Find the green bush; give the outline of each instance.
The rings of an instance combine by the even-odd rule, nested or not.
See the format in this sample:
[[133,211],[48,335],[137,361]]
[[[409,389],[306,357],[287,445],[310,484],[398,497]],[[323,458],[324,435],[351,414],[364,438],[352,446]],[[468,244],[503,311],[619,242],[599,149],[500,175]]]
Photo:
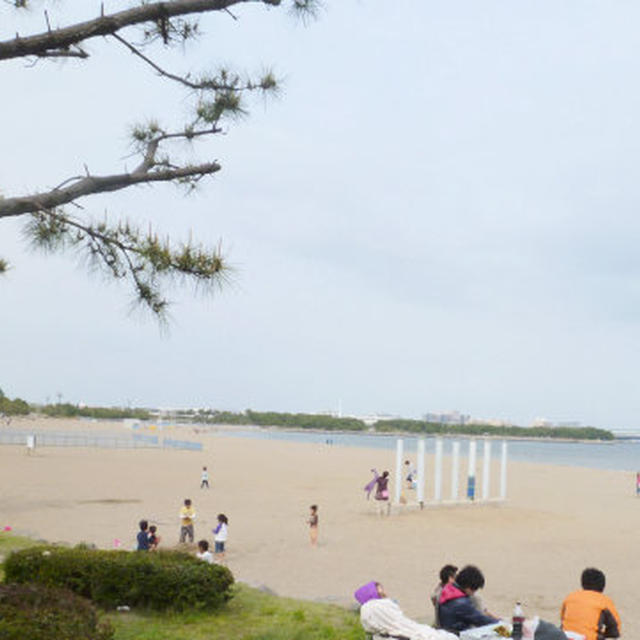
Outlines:
[[4,562],[5,580],[19,583],[36,582],[49,586],[64,587],[106,608],[126,606],[159,610],[215,609],[231,597],[232,574],[226,567],[208,564],[186,553],[173,551],[162,551],[157,553],[95,550],[84,548],[69,549],[47,546],[40,546],[13,552]]
[[30,412],[30,407],[27,402],[19,398],[16,398],[12,400],[3,395],[0,395],[0,414],[4,414],[9,416],[18,415],[28,415]]
[[8,640],[112,640],[114,633],[113,628],[107,623],[99,624],[95,608],[89,601],[65,589],[53,588],[35,584],[0,584],[0,639]]

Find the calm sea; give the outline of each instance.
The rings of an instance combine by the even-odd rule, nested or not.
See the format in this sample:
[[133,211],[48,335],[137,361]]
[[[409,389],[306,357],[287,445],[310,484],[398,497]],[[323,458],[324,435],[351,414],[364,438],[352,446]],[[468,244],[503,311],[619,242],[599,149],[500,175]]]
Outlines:
[[[520,440],[508,440],[509,460],[612,470],[640,471],[640,441],[620,440],[606,443],[596,442],[563,442]],[[257,429],[255,430],[224,430],[216,432],[223,436],[290,441],[323,444],[328,446],[365,447],[395,450],[398,435],[381,435],[283,431],[277,430]],[[417,437],[402,436],[405,451],[416,451]],[[426,453],[434,453],[434,438],[426,438]],[[498,440],[492,440],[492,456],[497,458],[500,453]],[[450,454],[452,439],[444,438],[444,455]],[[460,437],[461,447],[461,455],[466,455],[467,439]],[[482,455],[481,437],[479,438],[478,455]]]

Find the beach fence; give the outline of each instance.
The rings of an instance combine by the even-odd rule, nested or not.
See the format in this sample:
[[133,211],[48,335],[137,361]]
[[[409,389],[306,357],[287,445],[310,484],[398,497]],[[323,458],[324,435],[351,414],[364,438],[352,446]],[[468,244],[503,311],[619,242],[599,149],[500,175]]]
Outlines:
[[[486,437],[482,442],[482,458],[480,492],[476,480],[478,442],[472,438],[467,441],[467,461],[466,486],[464,491],[460,492],[461,466],[461,443],[457,440],[450,441],[450,469],[449,496],[444,498],[444,438],[434,438],[434,455],[432,481],[427,483],[427,469],[425,460],[426,446],[425,438],[417,441],[417,457],[414,476],[412,485],[415,491],[416,502],[422,509],[427,503],[431,506],[503,501],[507,498],[507,470],[508,450],[507,441],[496,442]],[[397,439],[396,444],[395,491],[395,504],[407,503],[405,489],[407,478],[403,476],[405,468],[404,444],[402,439]],[[498,492],[492,492],[492,447],[494,443],[499,445],[500,455]]]
[[18,445],[27,447],[28,452],[32,453],[37,446],[98,448],[113,449],[162,448],[180,449],[194,451],[203,451],[203,445],[199,442],[161,438],[156,435],[134,433],[130,435],[90,434],[77,432],[8,430],[3,428],[0,432],[0,445]]

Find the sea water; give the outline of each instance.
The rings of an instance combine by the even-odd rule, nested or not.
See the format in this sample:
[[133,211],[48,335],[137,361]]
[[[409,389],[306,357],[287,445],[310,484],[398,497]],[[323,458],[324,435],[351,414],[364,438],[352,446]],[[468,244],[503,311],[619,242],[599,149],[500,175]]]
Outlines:
[[[640,442],[632,440],[574,442],[546,440],[518,439],[507,439],[509,460],[545,464],[562,465],[611,470],[640,471]],[[272,429],[230,429],[215,432],[223,436],[290,441],[322,444],[326,446],[340,446],[374,448],[395,450],[398,438],[402,438],[405,452],[416,452],[418,437],[410,435],[390,434],[372,434],[321,432],[306,432]],[[451,453],[451,444],[455,439],[461,443],[461,455],[466,456],[469,437],[444,437],[444,455]],[[500,455],[500,438],[492,438],[492,457],[497,460]],[[425,437],[427,455],[435,451],[435,437]],[[475,438],[479,443],[483,438]],[[477,452],[482,453],[481,447]]]

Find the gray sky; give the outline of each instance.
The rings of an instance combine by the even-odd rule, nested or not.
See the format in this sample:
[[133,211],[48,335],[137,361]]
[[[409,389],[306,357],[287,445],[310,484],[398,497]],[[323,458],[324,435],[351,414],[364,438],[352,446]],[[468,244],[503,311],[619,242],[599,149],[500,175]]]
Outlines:
[[[342,408],[345,413],[389,412],[409,417],[451,409],[528,425],[537,416],[609,427],[640,427],[637,409],[640,299],[638,154],[640,146],[639,40],[640,6],[636,2],[468,1],[429,2],[327,1],[318,21],[304,27],[280,10],[240,6],[234,12],[240,20],[221,15],[203,19],[205,36],[185,52],[159,53],[161,63],[180,72],[225,63],[254,72],[271,66],[285,81],[281,99],[255,102],[250,118],[230,128],[226,136],[194,148],[199,159],[220,159],[224,169],[189,198],[171,187],[144,188],[82,201],[89,215],[125,216],[182,240],[192,234],[207,244],[221,241],[235,270],[234,284],[212,298],[193,297],[189,290],[172,292],[172,331],[164,336],[151,318],[129,315],[130,291],[86,274],[72,257],[45,257],[25,250],[19,221],[1,222],[0,252],[14,267],[1,281],[0,385],[7,394],[38,402],[57,399],[103,405],[184,406],[312,412]],[[41,62],[31,69],[22,62],[3,62],[0,189],[7,197],[54,185],[88,167],[95,173],[112,173],[135,161],[126,157],[128,127],[150,115],[165,123],[180,122],[190,104],[180,89],[156,77],[117,45],[94,40],[89,61]],[[9,6],[0,5],[0,38],[42,30],[41,5],[17,23]],[[67,24],[77,3],[53,3],[54,24]],[[99,2],[82,2],[83,20],[99,13]],[[128,3],[107,2],[106,10],[122,9]]]

